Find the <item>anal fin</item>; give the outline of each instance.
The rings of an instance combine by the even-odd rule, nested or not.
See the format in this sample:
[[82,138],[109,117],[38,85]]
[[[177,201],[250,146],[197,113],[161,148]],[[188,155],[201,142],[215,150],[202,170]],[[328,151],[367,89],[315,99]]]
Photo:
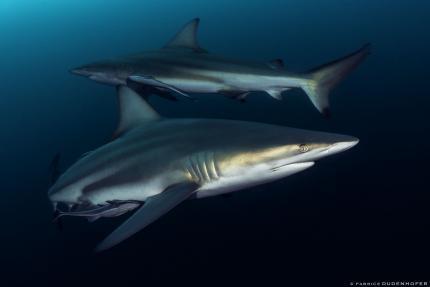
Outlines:
[[265,91],[272,97],[278,100],[282,100],[282,90],[277,90],[274,89],[270,90]]
[[240,100],[238,101],[244,102],[246,98],[249,94],[251,92],[247,91],[238,91],[226,90],[222,90],[218,92],[221,94],[222,94],[227,97],[231,99]]

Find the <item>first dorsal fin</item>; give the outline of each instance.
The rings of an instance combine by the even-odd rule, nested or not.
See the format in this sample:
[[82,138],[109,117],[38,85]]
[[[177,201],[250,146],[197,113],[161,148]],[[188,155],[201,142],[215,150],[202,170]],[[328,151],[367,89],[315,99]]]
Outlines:
[[120,85],[117,90],[119,103],[119,123],[117,129],[114,134],[114,138],[135,127],[140,124],[145,122],[157,120],[161,118],[159,114],[138,94],[133,90],[126,86]]
[[197,40],[197,32],[200,20],[199,18],[195,18],[183,26],[183,27],[167,44],[164,48],[186,48],[191,49],[197,52],[205,52],[205,50],[200,47]]

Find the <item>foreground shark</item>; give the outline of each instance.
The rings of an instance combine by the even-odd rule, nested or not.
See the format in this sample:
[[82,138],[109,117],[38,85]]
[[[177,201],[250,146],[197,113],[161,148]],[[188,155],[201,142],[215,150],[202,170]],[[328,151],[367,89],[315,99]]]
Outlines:
[[370,45],[366,45],[357,51],[351,54],[302,74],[288,72],[284,67],[282,60],[277,59],[267,63],[258,63],[229,59],[211,54],[199,46],[196,36],[200,19],[196,18],[184,26],[168,44],[161,49],[120,58],[93,63],[71,70],[72,73],[88,77],[93,80],[112,85],[128,85],[142,95],[156,94],[171,99],[176,99],[173,94],[180,94],[189,98],[189,93],[219,93],[235,99],[244,100],[250,92],[264,91],[274,98],[280,100],[282,92],[294,88],[299,88],[303,89],[317,109],[325,116],[329,116],[329,93],[343,78],[366,58],[370,51]]
[[[145,100],[133,90],[125,86],[118,86],[120,110],[120,119],[117,131],[118,138],[83,156],[62,175],[49,191],[49,197],[59,216],[70,215],[85,217],[92,221],[100,217],[114,217],[134,209],[138,210],[117,229],[98,245],[97,250],[104,250],[117,244],[145,227],[186,199],[207,197],[230,192],[272,181],[288,176],[311,167],[317,159],[338,153],[350,148],[358,143],[358,139],[350,136],[296,129],[259,123],[227,120],[205,119],[171,119],[163,118],[147,104]],[[58,202],[70,207],[70,211],[60,211],[57,206]]]

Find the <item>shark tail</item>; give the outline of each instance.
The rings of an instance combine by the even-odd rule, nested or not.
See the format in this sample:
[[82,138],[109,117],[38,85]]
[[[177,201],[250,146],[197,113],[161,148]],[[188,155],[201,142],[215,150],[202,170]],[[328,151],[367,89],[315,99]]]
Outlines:
[[315,68],[310,71],[308,75],[309,80],[305,82],[302,88],[308,96],[315,107],[322,113],[324,117],[330,118],[329,101],[329,92],[340,82],[370,54],[370,44],[367,44],[358,50],[346,56]]

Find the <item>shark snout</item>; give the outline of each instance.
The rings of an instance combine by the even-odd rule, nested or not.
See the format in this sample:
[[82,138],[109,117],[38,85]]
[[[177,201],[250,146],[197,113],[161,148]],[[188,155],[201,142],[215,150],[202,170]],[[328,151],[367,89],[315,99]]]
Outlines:
[[314,141],[310,140],[307,144],[301,145],[300,154],[292,158],[291,162],[311,162],[343,152],[353,147],[358,144],[359,140],[357,138],[350,136],[334,134],[321,134],[320,139]]
[[106,67],[100,66],[95,64],[93,65],[88,65],[74,68],[69,71],[73,74],[86,77],[97,82],[110,85],[123,85],[126,83],[125,78],[117,75],[115,71]]
[[359,139],[357,138],[348,136],[348,139],[335,143],[329,147],[329,151],[332,155],[333,154],[345,151],[353,147],[359,143]]
[[320,151],[316,152],[315,157],[317,158],[321,158],[333,155],[339,153],[343,152],[353,147],[358,144],[359,140],[359,139],[356,138],[351,136],[342,136],[342,139],[333,142],[320,150]]
[[92,73],[87,69],[84,67],[78,67],[76,68],[70,69],[69,71],[70,73],[82,76],[86,76],[87,77],[91,75]]

